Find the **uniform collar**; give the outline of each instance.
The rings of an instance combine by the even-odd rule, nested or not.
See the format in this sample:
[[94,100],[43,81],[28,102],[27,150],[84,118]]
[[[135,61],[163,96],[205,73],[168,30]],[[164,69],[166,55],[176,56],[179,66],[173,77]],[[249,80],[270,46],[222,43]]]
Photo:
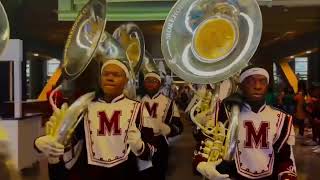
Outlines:
[[[266,106],[266,102],[264,102],[257,112],[254,113],[259,113],[263,111],[264,110]],[[255,112],[251,110],[253,109],[252,108],[249,103],[245,102],[244,105],[245,108],[250,111]]]
[[[113,99],[110,103],[115,103],[125,98],[124,94],[122,94],[118,96]],[[99,97],[98,102],[109,103],[107,102],[101,98],[100,99]]]
[[151,97],[147,94],[144,96],[150,99],[154,99],[158,97],[161,93],[161,91],[158,91],[156,94]]

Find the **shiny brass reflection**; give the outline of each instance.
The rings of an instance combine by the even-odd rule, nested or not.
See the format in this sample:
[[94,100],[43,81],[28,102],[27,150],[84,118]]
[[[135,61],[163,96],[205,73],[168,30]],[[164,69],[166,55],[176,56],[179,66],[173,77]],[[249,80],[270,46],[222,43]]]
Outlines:
[[194,40],[194,48],[199,56],[203,59],[209,60],[213,60],[220,59],[228,54],[234,48],[236,40],[236,31],[233,24],[229,20],[221,18],[214,18],[206,21],[200,25],[195,33]]

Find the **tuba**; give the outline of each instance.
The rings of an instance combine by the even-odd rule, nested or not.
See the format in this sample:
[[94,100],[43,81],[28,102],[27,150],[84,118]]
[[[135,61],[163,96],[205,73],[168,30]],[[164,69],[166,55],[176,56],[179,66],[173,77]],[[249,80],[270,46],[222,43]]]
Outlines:
[[[49,98],[50,103],[54,110],[60,112],[59,118],[55,119],[50,119],[46,129],[47,134],[52,136],[60,143],[66,145],[70,144],[70,138],[78,124],[83,117],[83,113],[87,107],[87,106],[95,97],[95,93],[91,91],[98,88],[99,77],[97,71],[104,62],[111,59],[115,59],[120,60],[129,67],[130,76],[134,78],[133,68],[135,67],[127,58],[126,49],[122,48],[120,43],[111,35],[105,31],[107,10],[107,0],[90,0],[83,8],[76,19],[70,32],[65,46],[63,64],[62,63],[63,75],[62,84],[53,90]],[[53,94],[58,90],[75,92],[77,90],[75,85],[80,81],[88,86],[85,90],[87,93],[81,96],[72,103],[70,107],[63,106],[60,111],[53,102]],[[91,81],[83,81],[83,78],[89,80]],[[92,84],[88,85],[90,82],[94,82]],[[141,54],[139,54],[140,59]]]
[[[229,117],[227,122],[223,124],[218,122],[218,107],[222,99],[219,95],[221,91],[230,91],[230,93],[236,91],[236,75],[246,66],[258,47],[260,41],[262,30],[262,18],[260,9],[256,0],[178,0],[169,13],[164,24],[161,40],[161,47],[164,58],[171,71],[187,82],[198,84],[211,84],[211,86],[197,93],[198,99],[194,101],[195,105],[191,108],[190,113],[191,119],[206,138],[206,140],[201,143],[205,146],[199,152],[209,161],[215,161],[221,158],[225,160],[232,160],[236,148],[237,134],[238,118],[240,111],[240,107],[236,105],[232,106]],[[222,89],[222,84],[227,81],[230,87]]]
[[158,74],[160,74],[158,68],[158,67],[155,61],[154,60],[153,56],[147,51],[145,53],[144,61],[143,59],[141,70],[143,77],[148,73],[150,72],[154,72]]
[[137,81],[136,79],[138,75],[144,58],[145,50],[145,43],[143,34],[141,30],[136,24],[132,23],[125,23],[127,24],[123,24],[116,29],[113,33],[113,37],[119,42],[121,46],[125,51],[126,57],[129,61],[132,69],[133,75],[133,76],[129,81],[125,89],[125,94],[130,98],[135,99],[136,97],[136,88]]
[[125,51],[126,56],[132,66],[135,77],[138,73],[142,64],[145,52],[145,43],[143,34],[141,30],[136,24],[132,23],[125,23],[127,24],[123,24],[119,27],[113,32],[113,36],[120,44]]

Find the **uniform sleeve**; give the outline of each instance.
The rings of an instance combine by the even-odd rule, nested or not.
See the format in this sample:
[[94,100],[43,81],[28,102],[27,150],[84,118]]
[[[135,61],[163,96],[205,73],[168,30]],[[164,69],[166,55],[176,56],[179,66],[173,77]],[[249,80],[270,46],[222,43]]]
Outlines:
[[179,111],[174,101],[172,101],[168,110],[167,115],[165,121],[165,123],[169,126],[171,131],[170,132],[168,136],[169,137],[173,137],[181,134],[183,130],[183,124],[182,124]]
[[295,136],[294,129],[292,123],[292,117],[288,115],[287,115],[281,131],[279,139],[275,142],[274,146],[275,152],[275,161],[274,170],[278,178],[278,180],[286,180],[284,179],[292,180],[296,180],[297,176],[294,156],[293,154],[292,147],[295,143]]
[[284,145],[287,144],[291,146],[293,146],[295,143],[295,135],[292,120],[293,120],[292,116],[288,115],[287,114],[281,127],[282,128],[278,128],[278,132],[277,132],[279,135],[278,139],[274,142],[273,147],[276,152],[279,153]]
[[295,162],[293,153],[291,145],[286,144],[281,148],[280,152],[275,154],[275,165],[274,169],[277,174],[278,180],[297,180],[297,176]]
[[154,134],[153,133],[152,129],[143,127],[141,113],[141,107],[140,109],[135,122],[136,122],[136,125],[140,131],[141,135],[141,138],[144,143],[142,150],[142,152],[139,156],[138,158],[142,160],[149,160],[152,158],[155,151],[155,147],[150,143],[150,138],[147,137],[152,137],[150,133]]

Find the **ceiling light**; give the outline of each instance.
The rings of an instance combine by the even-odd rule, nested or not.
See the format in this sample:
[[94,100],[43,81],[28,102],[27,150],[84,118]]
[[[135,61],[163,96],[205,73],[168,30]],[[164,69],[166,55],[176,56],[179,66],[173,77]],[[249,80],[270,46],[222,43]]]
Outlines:
[[40,55],[37,53],[32,54],[37,57]]
[[290,56],[291,59],[295,58],[295,56]]
[[313,52],[309,50],[305,52],[307,53],[308,54],[312,53]]

